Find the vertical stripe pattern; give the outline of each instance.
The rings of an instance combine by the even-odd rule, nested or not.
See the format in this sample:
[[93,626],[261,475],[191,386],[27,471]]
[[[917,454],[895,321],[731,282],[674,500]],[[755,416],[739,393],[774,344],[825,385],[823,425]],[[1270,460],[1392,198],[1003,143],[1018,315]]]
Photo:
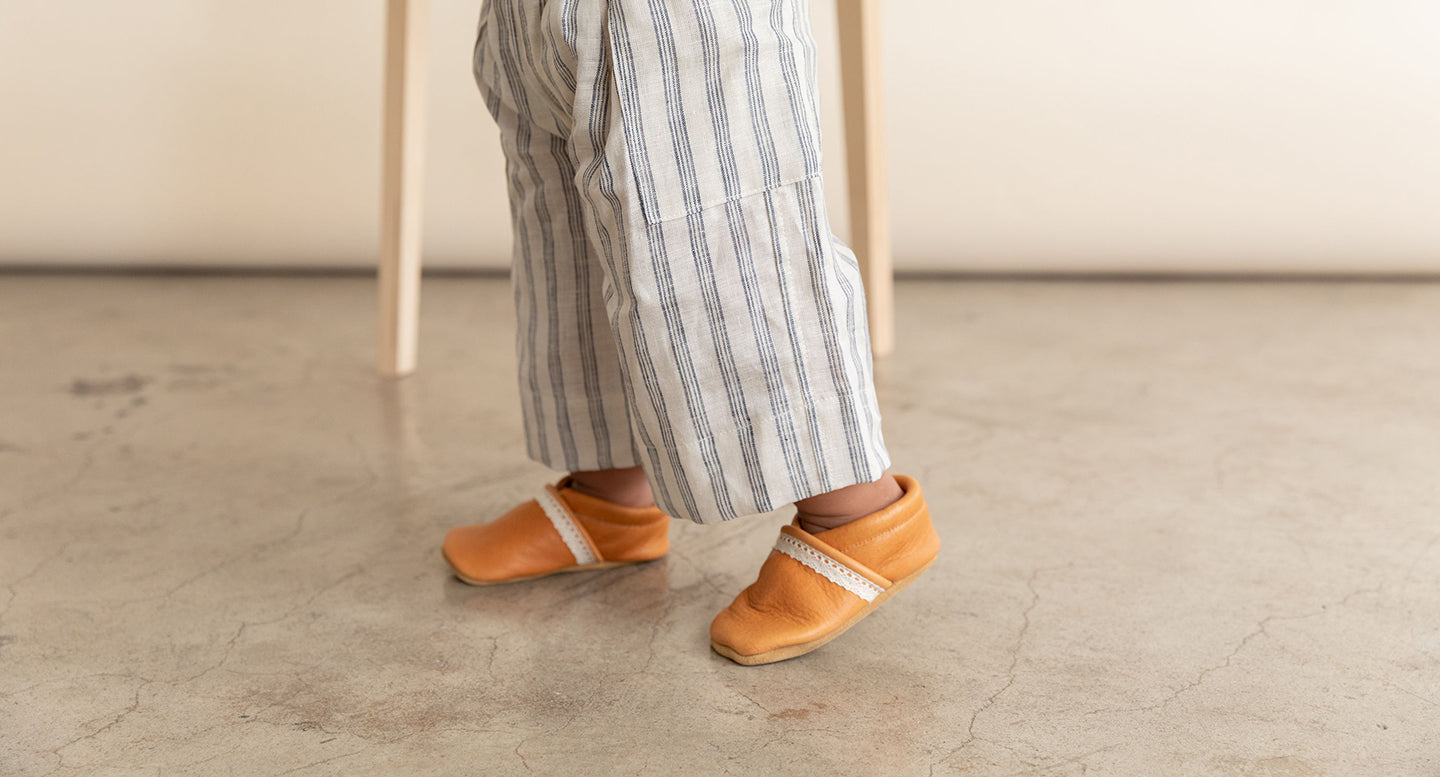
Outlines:
[[770,510],[801,498],[877,478],[889,464],[874,393],[863,295],[854,255],[831,231],[823,196],[814,49],[804,0],[484,0],[474,62],[476,80],[502,133],[514,230],[513,273],[520,389],[530,456],[564,471],[644,465],[661,507],[674,516],[707,523]]

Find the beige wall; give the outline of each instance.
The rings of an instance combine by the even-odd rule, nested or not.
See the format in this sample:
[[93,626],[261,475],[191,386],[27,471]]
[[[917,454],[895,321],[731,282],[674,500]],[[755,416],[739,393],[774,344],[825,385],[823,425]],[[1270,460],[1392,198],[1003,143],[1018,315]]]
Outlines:
[[[1001,3],[885,0],[892,203],[899,266],[914,269],[1440,271],[1440,4],[1430,0],[1226,0],[1195,2],[1012,0]],[[382,4],[379,0],[148,0],[138,2],[11,0],[0,12],[0,262],[364,265],[376,239]],[[433,266],[503,265],[510,240],[496,136],[469,79],[469,52],[478,0],[434,0],[427,259]],[[832,6],[817,0],[814,15],[823,50],[830,192],[840,232],[845,232]]]

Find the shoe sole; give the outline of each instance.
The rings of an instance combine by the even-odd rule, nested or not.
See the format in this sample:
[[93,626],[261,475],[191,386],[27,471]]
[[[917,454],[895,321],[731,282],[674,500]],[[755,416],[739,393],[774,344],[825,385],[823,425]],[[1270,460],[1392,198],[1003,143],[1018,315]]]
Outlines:
[[820,638],[796,645],[787,646],[749,656],[740,654],[729,647],[712,641],[711,646],[715,652],[741,665],[752,666],[778,662],[801,656],[820,648],[844,633],[896,593],[902,590],[934,565],[937,559],[933,558],[916,571],[894,583],[854,615],[835,629]]
[[442,550],[442,556],[456,578],[471,586],[487,586],[523,582],[561,574],[590,571],[646,563],[655,559],[637,561],[614,561],[600,562],[583,565],[574,565],[539,574],[499,580],[485,580],[466,576],[456,568]]

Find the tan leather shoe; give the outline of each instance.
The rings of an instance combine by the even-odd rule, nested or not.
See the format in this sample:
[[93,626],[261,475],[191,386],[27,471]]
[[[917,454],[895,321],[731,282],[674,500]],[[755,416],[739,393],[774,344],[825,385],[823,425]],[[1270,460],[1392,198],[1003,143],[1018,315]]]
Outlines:
[[654,506],[639,508],[622,506],[572,490],[569,476],[544,490],[537,498],[523,503],[491,522],[451,529],[444,541],[441,553],[459,579],[475,586],[532,579],[556,573],[606,568],[656,559],[668,553],[668,529],[670,518]]
[[755,665],[776,662],[808,653],[833,640],[923,573],[934,563],[940,544],[920,488],[913,478],[895,475],[905,494],[897,503],[851,523],[814,535],[799,528],[798,521],[782,528],[778,542],[762,566],[757,579],[714,619],[711,628],[712,649],[742,665]]

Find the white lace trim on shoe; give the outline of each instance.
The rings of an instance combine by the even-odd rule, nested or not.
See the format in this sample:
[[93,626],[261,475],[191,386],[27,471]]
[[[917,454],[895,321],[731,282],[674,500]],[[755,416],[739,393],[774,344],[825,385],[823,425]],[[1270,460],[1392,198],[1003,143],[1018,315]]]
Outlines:
[[544,490],[536,498],[538,503],[576,560],[576,563],[582,565],[596,563],[598,560],[591,549],[582,532],[566,509],[549,490]]
[[782,532],[775,546],[776,550],[796,560],[833,583],[856,595],[867,603],[873,601],[884,589],[806,544]]

